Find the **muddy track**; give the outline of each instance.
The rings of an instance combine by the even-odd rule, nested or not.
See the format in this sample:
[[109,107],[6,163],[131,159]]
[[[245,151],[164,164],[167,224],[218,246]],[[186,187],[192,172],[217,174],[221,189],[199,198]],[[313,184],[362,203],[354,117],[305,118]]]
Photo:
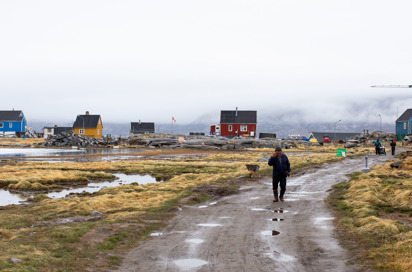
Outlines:
[[[289,178],[284,202],[272,204],[271,178],[252,179],[243,185],[239,194],[222,197],[217,202],[212,201],[195,206],[184,206],[166,228],[138,247],[129,251],[118,271],[260,271],[351,271],[368,271],[356,265],[350,263],[351,257],[347,251],[340,246],[334,235],[333,216],[325,201],[332,185],[349,180],[348,175],[365,167],[365,157],[349,158],[337,163],[325,164],[321,167],[313,168]],[[370,155],[369,166],[384,162],[393,156],[380,156]]]

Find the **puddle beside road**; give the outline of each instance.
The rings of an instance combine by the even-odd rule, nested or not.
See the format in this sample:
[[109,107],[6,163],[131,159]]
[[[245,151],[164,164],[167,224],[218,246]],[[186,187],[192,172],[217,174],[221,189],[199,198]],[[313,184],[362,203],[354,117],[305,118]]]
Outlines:
[[[156,179],[149,175],[128,175],[121,173],[114,173],[117,179],[113,181],[97,182],[90,182],[87,186],[65,189],[64,190],[46,193],[47,196],[54,199],[66,197],[69,193],[82,193],[86,192],[91,193],[96,192],[104,188],[112,187],[116,187],[121,185],[130,184],[135,182],[139,184],[139,185],[151,183],[155,183]],[[12,193],[6,190],[0,189],[0,206],[4,206],[14,204],[20,204],[28,199],[30,195],[26,194],[24,195],[20,194]]]

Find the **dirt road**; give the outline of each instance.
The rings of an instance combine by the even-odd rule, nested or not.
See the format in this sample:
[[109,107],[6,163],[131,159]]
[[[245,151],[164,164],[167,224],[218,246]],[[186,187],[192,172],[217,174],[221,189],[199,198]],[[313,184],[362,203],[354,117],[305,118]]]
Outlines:
[[[284,203],[272,203],[271,178],[263,178],[250,181],[242,185],[240,194],[225,197],[196,206],[184,206],[166,228],[159,233],[154,233],[153,238],[128,253],[118,271],[278,271],[360,271],[359,266],[347,264],[351,257],[346,250],[341,247],[334,236],[333,215],[324,201],[333,184],[349,180],[347,175],[365,167],[365,157],[356,158],[347,158],[341,162],[323,165],[290,177]],[[382,156],[369,155],[369,165],[372,166],[390,159],[392,155]]]

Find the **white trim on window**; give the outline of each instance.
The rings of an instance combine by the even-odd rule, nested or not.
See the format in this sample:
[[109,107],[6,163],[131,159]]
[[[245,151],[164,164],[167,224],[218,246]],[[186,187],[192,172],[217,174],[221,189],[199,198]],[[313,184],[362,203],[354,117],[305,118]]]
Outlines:
[[85,134],[85,130],[83,129],[79,129],[79,133],[80,135],[84,135]]
[[228,125],[228,131],[232,131],[233,129],[232,125]]
[[247,130],[247,125],[241,125],[240,128],[241,133],[242,132],[246,132]]

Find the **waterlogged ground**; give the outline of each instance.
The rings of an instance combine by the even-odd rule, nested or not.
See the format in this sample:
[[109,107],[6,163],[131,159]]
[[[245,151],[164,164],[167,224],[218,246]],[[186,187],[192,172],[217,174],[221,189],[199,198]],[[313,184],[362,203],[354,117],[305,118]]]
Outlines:
[[[267,177],[245,183],[240,189],[240,194],[227,196],[215,201],[210,201],[197,206],[184,206],[178,211],[176,216],[167,227],[152,234],[153,238],[133,249],[126,255],[121,266],[117,271],[261,271],[348,271],[369,271],[363,267],[350,263],[352,256],[340,246],[334,234],[333,215],[324,201],[333,185],[348,180],[348,175],[365,167],[365,157],[354,157],[337,162],[316,167],[289,178],[285,202],[272,203],[271,178]],[[369,158],[369,167],[384,162],[392,156],[371,156]]]

